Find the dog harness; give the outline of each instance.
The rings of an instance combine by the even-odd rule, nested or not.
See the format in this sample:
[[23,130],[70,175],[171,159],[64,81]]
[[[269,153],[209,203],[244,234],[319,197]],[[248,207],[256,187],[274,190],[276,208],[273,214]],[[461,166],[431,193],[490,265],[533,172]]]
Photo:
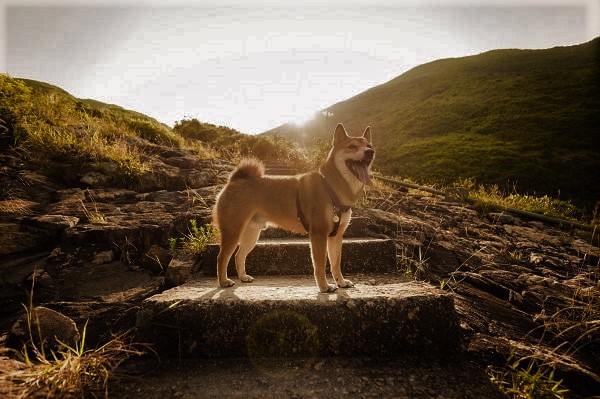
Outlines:
[[[327,191],[331,201],[333,205],[333,217],[332,215],[333,228],[329,236],[330,237],[336,236],[340,225],[342,215],[350,210],[352,206],[341,205],[339,198],[335,192],[327,182],[322,174],[317,174],[321,177],[323,184]],[[300,193],[298,189],[296,197],[297,217],[306,231],[309,232],[309,224],[307,219],[302,209],[300,201]]]

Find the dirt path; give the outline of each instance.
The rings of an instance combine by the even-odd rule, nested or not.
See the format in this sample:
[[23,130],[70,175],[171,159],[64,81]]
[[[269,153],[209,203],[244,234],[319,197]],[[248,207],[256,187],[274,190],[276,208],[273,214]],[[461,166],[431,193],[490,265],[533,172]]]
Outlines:
[[[245,359],[203,359],[163,362],[160,368],[132,380],[122,381],[111,386],[110,398],[150,399],[177,398],[345,398],[395,398],[426,399],[438,398],[457,399],[504,398],[487,379],[484,371],[462,358],[422,360],[412,358],[394,359],[337,358],[277,362],[272,360],[258,362]],[[130,365],[131,372],[152,366],[147,363]]]

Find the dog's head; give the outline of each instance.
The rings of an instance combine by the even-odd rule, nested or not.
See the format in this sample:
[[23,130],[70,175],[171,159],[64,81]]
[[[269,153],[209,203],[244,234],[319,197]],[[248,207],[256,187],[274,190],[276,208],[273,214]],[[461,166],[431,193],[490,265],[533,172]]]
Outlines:
[[375,153],[372,144],[370,127],[366,128],[362,137],[349,137],[341,123],[337,125],[334,135],[332,153],[337,165],[341,169],[343,165],[357,179],[362,183],[368,185],[372,185],[372,181],[369,175],[370,167],[374,159]]

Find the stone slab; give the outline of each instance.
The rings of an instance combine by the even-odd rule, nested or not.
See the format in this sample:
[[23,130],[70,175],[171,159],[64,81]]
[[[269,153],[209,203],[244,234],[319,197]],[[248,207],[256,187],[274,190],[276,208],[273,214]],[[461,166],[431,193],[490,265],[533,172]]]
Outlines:
[[[248,256],[246,262],[246,272],[251,275],[298,275],[302,274],[313,275],[313,270],[308,239],[295,238],[291,239],[275,239],[261,240]],[[362,273],[396,271],[396,247],[393,240],[387,239],[359,238],[344,239],[342,254],[342,271],[347,272],[357,272]],[[204,275],[211,276],[216,275],[216,260],[219,250],[219,246],[214,244],[208,246],[206,251],[202,256],[201,264]],[[233,255],[228,268],[228,273],[232,276],[236,276],[234,259]]]
[[353,289],[339,289],[333,294],[319,294],[312,277],[296,276],[264,276],[253,283],[237,285],[226,289],[218,288],[213,278],[202,278],[145,299],[137,317],[141,326],[138,341],[155,343],[158,353],[172,356],[189,357],[310,357],[320,355],[389,355],[399,353],[450,352],[459,348],[459,330],[452,296],[427,284],[413,281],[376,285],[358,284]]

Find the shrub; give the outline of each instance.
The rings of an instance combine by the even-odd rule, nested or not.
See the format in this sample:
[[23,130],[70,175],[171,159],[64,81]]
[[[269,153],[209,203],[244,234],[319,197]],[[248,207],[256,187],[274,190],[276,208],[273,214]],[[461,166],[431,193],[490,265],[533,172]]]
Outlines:
[[215,242],[217,237],[217,229],[210,223],[198,228],[196,219],[191,219],[189,222],[190,225],[188,234],[184,235],[181,239],[173,238],[169,239],[169,244],[171,253],[174,253],[178,245],[184,249],[185,251],[197,254],[204,252],[208,244]]
[[153,123],[147,120],[137,119],[126,120],[128,127],[142,138],[152,142],[156,144],[174,146],[179,146],[182,142],[182,138],[170,130],[165,126]]

